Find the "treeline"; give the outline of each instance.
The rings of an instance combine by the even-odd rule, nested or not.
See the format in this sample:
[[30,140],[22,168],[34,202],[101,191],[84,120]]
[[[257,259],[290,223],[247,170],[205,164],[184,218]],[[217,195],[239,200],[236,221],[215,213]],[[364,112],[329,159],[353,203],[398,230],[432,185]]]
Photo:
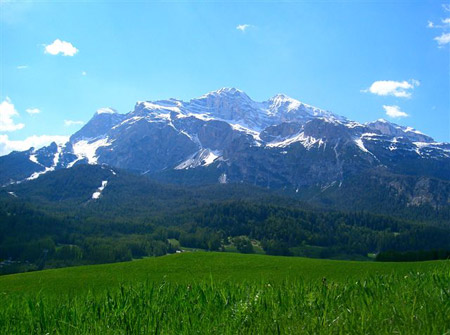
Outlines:
[[450,250],[439,249],[441,250],[429,250],[409,251],[403,252],[395,251],[391,250],[378,253],[376,257],[376,261],[385,262],[409,262],[418,261],[441,260],[445,260],[450,259]]
[[13,260],[16,262],[22,262],[34,264],[38,270],[47,267],[58,267],[88,264],[108,263],[126,261],[147,256],[160,256],[177,251],[165,240],[163,241],[155,239],[153,235],[145,236],[132,236],[110,237],[86,237],[86,239],[78,244],[71,244],[65,245],[57,244],[51,237],[19,243],[2,243],[0,247],[0,260]]
[[[171,214],[155,210],[151,216],[133,215],[133,211],[124,211],[121,216],[113,217],[105,214],[110,208],[97,206],[95,212],[70,211],[66,212],[60,209],[54,213],[36,208],[31,204],[15,200],[0,202],[0,273],[5,273],[6,266],[2,266],[2,259],[25,264],[21,270],[124,261],[147,256],[158,256],[176,252],[179,247],[219,251],[225,250],[231,243],[238,252],[253,253],[252,240],[268,254],[277,255],[356,259],[367,258],[368,253],[378,254],[377,260],[392,256],[392,252],[398,253],[397,257],[410,250],[450,250],[450,229],[446,226],[425,225],[384,216],[360,212],[316,211],[252,201],[234,201],[203,204],[187,209],[173,210]],[[171,244],[170,240],[176,240],[178,244]]]
[[11,272],[11,268],[33,270],[54,267],[117,262],[148,256],[159,256],[176,251],[168,241],[167,230],[150,225],[140,225],[141,233],[135,233],[137,229],[135,224],[112,225],[94,224],[89,221],[81,222],[72,218],[54,217],[38,211],[23,203],[9,202],[0,202],[0,274]]
[[298,251],[301,246],[314,246],[322,248],[321,255],[325,257],[330,257],[337,253],[356,254],[363,255],[389,250],[403,251],[412,250],[427,250],[431,248],[447,248],[450,244],[450,232],[449,228],[430,225],[418,224],[389,217],[361,212],[353,213],[331,212],[318,212],[287,208],[280,206],[233,201],[229,203],[214,204],[198,208],[195,212],[189,211],[175,217],[180,232],[188,232],[189,244],[194,247],[200,247],[205,244],[205,234],[214,239],[239,236],[247,236],[251,239],[259,240],[266,253],[276,255],[298,255],[294,250]]

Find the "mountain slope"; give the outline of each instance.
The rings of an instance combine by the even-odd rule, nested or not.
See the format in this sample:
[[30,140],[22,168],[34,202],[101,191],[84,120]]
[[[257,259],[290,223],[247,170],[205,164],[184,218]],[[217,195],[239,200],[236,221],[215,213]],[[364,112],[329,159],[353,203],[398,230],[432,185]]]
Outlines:
[[[436,142],[430,137],[408,127],[399,126],[384,120],[362,124],[306,104],[281,94],[262,102],[253,101],[246,93],[233,88],[224,88],[185,102],[176,99],[138,102],[129,114],[119,114],[111,109],[102,109],[81,129],[70,137],[69,142],[59,146],[55,144],[38,150],[33,149],[0,157],[0,183],[4,185],[38,178],[47,172],[82,164],[105,165],[151,176],[163,181],[190,184],[241,183],[306,193],[313,189],[339,188],[347,182],[370,171],[379,177],[400,178],[405,175],[421,180],[440,179],[443,185],[450,181],[450,144]],[[426,201],[433,206],[449,205],[448,186],[436,188],[440,195],[426,196],[418,202]],[[404,189],[399,187],[396,192],[403,196]],[[418,201],[411,201],[408,205],[415,205]],[[427,193],[436,191],[430,188]]]

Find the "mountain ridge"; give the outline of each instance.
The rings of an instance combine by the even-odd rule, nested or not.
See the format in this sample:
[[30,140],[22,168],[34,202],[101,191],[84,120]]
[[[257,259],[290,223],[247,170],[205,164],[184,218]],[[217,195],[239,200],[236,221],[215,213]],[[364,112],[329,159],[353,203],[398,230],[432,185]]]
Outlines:
[[340,187],[345,182],[368,171],[384,171],[392,175],[405,175],[421,178],[441,179],[446,182],[450,180],[450,144],[435,142],[433,138],[409,127],[404,127],[381,119],[363,124],[306,104],[282,94],[278,94],[263,102],[254,101],[243,91],[233,88],[222,88],[186,102],[175,99],[151,101],[138,101],[132,111],[126,114],[121,114],[110,108],[104,108],[95,113],[91,120],[78,131],[72,135],[67,143],[60,145],[53,144],[37,150],[31,149],[0,157],[0,184],[5,185],[38,178],[43,174],[63,168],[70,168],[79,164],[106,165],[164,179],[170,182],[187,183],[191,182],[219,183],[247,183],[265,187],[299,191],[310,188]]

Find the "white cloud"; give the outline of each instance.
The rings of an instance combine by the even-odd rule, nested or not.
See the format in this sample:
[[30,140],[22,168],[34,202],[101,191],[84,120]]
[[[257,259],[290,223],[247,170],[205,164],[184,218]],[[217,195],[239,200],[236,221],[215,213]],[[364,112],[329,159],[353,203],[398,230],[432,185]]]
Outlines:
[[99,109],[95,112],[98,114],[115,114],[118,112],[114,109],[109,107],[104,107]]
[[87,74],[87,72],[85,71],[83,71],[81,72],[82,76],[86,76]]
[[74,56],[79,50],[70,43],[71,42],[61,41],[60,39],[56,39],[53,43],[49,45],[45,45],[45,53],[47,53],[53,55],[63,54],[65,56]]
[[81,125],[85,123],[82,121],[68,120],[64,120],[64,125],[67,127],[75,125]]
[[19,115],[11,101],[7,96],[4,101],[0,103],[0,131],[9,132],[18,130],[22,129],[25,125],[21,123],[17,124],[14,122],[13,118]]
[[435,24],[434,22],[430,21],[428,21],[427,26],[429,28],[433,28],[444,29],[450,27],[450,16],[449,18],[445,18],[441,20],[442,24]]
[[435,37],[434,40],[436,40],[440,46],[442,46],[450,43],[450,33],[442,33],[442,35]]
[[[434,39],[438,44],[439,48],[441,48],[446,45],[450,43],[450,32],[449,34],[448,30],[450,27],[450,17],[445,17],[447,18],[441,19],[441,24],[436,24],[430,21],[428,21],[428,23],[427,27],[430,28],[435,28],[441,30],[441,35],[435,37]],[[442,7],[444,11],[450,12],[450,4],[443,4]]]
[[396,105],[391,106],[387,105],[383,105],[383,109],[385,110],[387,116],[394,118],[408,117],[409,115],[401,110],[399,106],[394,106]]
[[376,81],[367,89],[361,91],[363,92],[367,92],[378,95],[383,96],[392,96],[404,98],[408,98],[411,97],[411,90],[420,85],[420,81],[413,79],[409,81],[394,81],[388,80]]
[[23,140],[10,140],[8,135],[4,135],[0,134],[0,156],[5,155],[13,151],[22,151],[27,150],[32,147],[36,149],[46,146],[53,142],[60,143],[65,143],[69,140],[69,136],[49,135],[34,135],[27,138]]
[[42,111],[37,108],[29,108],[25,110],[27,111],[26,112],[31,115],[39,114]]
[[20,65],[16,67],[19,71],[20,70],[28,69],[28,65]]
[[237,25],[236,29],[241,31],[244,32],[249,28],[252,27],[250,24],[239,24],[241,25]]

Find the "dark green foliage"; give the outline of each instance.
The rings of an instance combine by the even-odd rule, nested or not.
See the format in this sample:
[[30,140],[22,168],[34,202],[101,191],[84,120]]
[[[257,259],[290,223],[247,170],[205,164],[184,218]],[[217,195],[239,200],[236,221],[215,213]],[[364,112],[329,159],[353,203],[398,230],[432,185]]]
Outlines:
[[292,254],[291,253],[287,245],[282,242],[282,241],[270,239],[271,240],[263,240],[262,242],[262,246],[266,253],[270,255],[286,256],[290,256]]
[[387,262],[406,262],[417,261],[440,260],[445,260],[450,258],[450,250],[439,249],[441,250],[431,250],[409,251],[403,252],[395,251],[391,250],[378,253],[376,257],[376,261]]
[[199,228],[194,230],[196,232],[187,232],[181,231],[179,235],[179,240],[181,245],[187,247],[192,248],[196,248],[213,251],[218,251],[221,247],[222,243],[221,242],[222,238],[221,234],[216,232],[213,230],[205,228]]
[[267,253],[275,255],[292,255],[291,248],[295,248],[305,245],[322,247],[319,257],[327,258],[340,253],[367,255],[367,253],[389,250],[401,250],[443,248],[450,245],[450,229],[444,226],[440,227],[431,225],[418,224],[389,217],[360,212],[356,213],[328,212],[320,212],[266,204],[256,204],[252,202],[232,201],[232,202],[207,205],[176,216],[174,220],[178,225],[181,231],[189,231],[190,236],[210,230],[220,232],[225,236],[235,237],[244,235],[262,242],[262,246]]
[[[44,268],[125,261],[146,256],[160,256],[175,251],[167,241],[167,229],[145,224],[138,225],[131,223],[105,225],[89,218],[82,220],[65,215],[51,215],[35,209],[31,205],[15,201],[0,201],[0,259],[11,260],[7,265],[0,267],[0,275],[17,271],[26,271]],[[140,234],[135,234],[136,230]]]
[[242,253],[248,253],[246,254],[253,253],[254,253],[254,251],[252,243],[250,239],[246,236],[237,236],[232,239],[232,241],[237,250]]
[[[392,250],[398,251],[417,250],[446,249],[450,244],[450,229],[444,226],[425,225],[362,212],[352,213],[314,211],[269,204],[259,204],[249,201],[219,202],[201,205],[188,210],[182,209],[169,214],[164,211],[155,211],[155,215],[146,219],[125,214],[110,220],[105,218],[102,211],[74,214],[63,212],[52,213],[35,209],[31,205],[15,200],[0,202],[0,258],[32,263],[41,268],[126,261],[147,256],[159,256],[177,251],[168,241],[169,238],[177,239],[182,247],[216,251],[222,250],[226,240],[231,237],[238,251],[245,253],[253,252],[250,238],[259,242],[266,253],[272,255],[293,255],[326,258],[363,259],[369,254]],[[0,273],[10,272],[4,267]]]
[[[83,165],[70,169],[59,170],[42,176],[36,180],[8,187],[19,197],[13,197],[6,190],[0,191],[0,258],[16,262],[28,262],[38,268],[45,268],[84,264],[116,262],[149,256],[159,256],[177,251],[167,240],[176,238],[180,248],[189,248],[217,251],[223,250],[227,240],[244,236],[259,243],[267,254],[349,259],[368,259],[367,254],[392,250],[396,251],[446,249],[450,248],[450,228],[445,211],[422,207],[423,215],[431,217],[428,222],[402,219],[359,211],[353,212],[334,211],[312,208],[297,200],[256,187],[240,184],[187,187],[160,184],[144,177],[117,170],[113,173],[109,167]],[[235,250],[242,252],[252,252],[248,240],[236,239]],[[96,191],[104,179],[109,181],[99,200],[92,200],[92,193]],[[374,188],[374,196],[383,197],[379,189]],[[395,210],[400,204],[394,204],[389,209]],[[10,271],[2,267],[0,274]],[[35,269],[31,266],[22,268]]]
[[78,261],[82,259],[83,259],[83,249],[75,245],[65,245],[56,250],[55,255],[55,259],[58,260],[64,261],[71,260]]

